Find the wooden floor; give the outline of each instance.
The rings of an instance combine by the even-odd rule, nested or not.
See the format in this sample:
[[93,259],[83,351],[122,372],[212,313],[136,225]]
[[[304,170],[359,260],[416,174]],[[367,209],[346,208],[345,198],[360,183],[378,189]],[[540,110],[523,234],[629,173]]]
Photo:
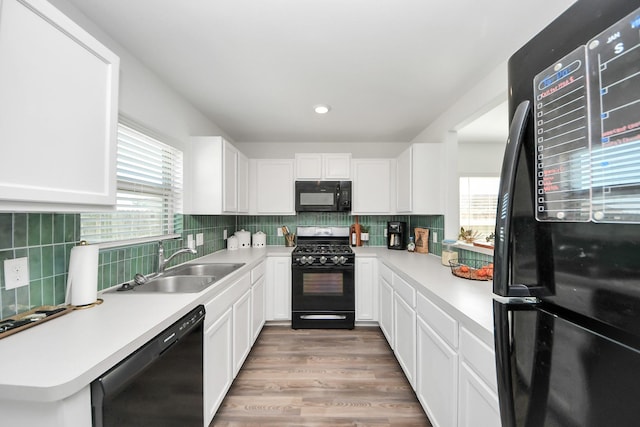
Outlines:
[[377,426],[431,426],[412,389],[379,328],[373,327],[362,327],[351,330],[296,330],[283,326],[266,326],[263,330],[210,426]]

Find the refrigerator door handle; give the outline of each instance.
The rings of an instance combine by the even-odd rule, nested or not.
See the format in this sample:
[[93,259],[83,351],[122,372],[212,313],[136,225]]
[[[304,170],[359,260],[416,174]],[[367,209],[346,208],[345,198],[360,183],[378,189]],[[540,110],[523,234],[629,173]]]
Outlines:
[[503,161],[498,199],[496,233],[494,253],[496,269],[494,275],[493,286],[495,294],[506,296],[529,296],[528,288],[523,285],[509,285],[509,241],[511,230],[511,217],[512,211],[511,198],[515,184],[516,168],[518,158],[522,149],[524,132],[529,116],[531,102],[527,100],[520,103],[515,112],[511,124]]

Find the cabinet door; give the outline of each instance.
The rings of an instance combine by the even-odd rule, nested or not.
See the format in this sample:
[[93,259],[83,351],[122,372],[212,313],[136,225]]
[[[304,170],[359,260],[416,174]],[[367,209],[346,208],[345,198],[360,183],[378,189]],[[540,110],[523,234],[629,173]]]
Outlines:
[[230,306],[213,324],[205,329],[204,336],[204,396],[206,425],[212,420],[233,381],[233,340],[232,317],[232,309]]
[[[396,211],[400,213],[412,212],[413,188],[412,170],[413,162],[412,147],[408,147],[397,159],[396,172]],[[435,185],[435,183],[421,182],[421,185]]]
[[380,275],[379,282],[379,325],[389,344],[392,349],[394,348],[393,329],[393,300],[394,294],[392,286]]
[[418,315],[417,320],[417,350],[416,373],[416,395],[425,409],[429,418],[435,427],[456,426],[457,420],[458,368],[458,354]]
[[443,147],[444,144],[434,143],[421,143],[412,145],[412,175],[411,212],[414,214],[443,214],[445,204],[444,200],[445,196],[442,183],[443,179],[444,152]]
[[252,335],[251,312],[252,308],[251,303],[251,291],[247,290],[233,305],[233,353],[234,363],[233,376],[236,376],[250,351],[252,342]]
[[238,150],[226,141],[224,141],[223,148],[223,162],[222,166],[223,174],[223,211],[231,213],[237,212],[238,208]]
[[37,206],[38,211],[47,210],[84,211],[90,209],[87,205],[116,205],[116,162],[119,58],[62,13],[45,1],[0,1],[0,139],[2,146],[0,161],[0,199],[3,209],[18,210]]
[[477,427],[475,426],[497,427],[501,426],[498,397],[491,389],[465,362],[460,363],[459,394],[459,421],[458,426],[463,427]]
[[356,258],[355,273],[356,320],[377,320],[378,296],[378,291],[376,268],[376,258]]
[[394,350],[396,357],[402,368],[409,382],[415,390],[415,372],[416,350],[416,314],[413,308],[407,303],[396,293],[394,295],[394,335],[395,343]]
[[267,320],[291,320],[291,257],[270,257],[267,259],[266,290],[266,316]]
[[299,180],[318,180],[322,179],[323,170],[322,169],[322,154],[318,153],[295,153],[295,177]]
[[327,154],[323,154],[323,160],[322,164],[323,170],[323,179],[330,180],[346,180],[350,179],[351,159],[351,155],[348,153],[331,153]]
[[279,160],[261,159],[256,161],[256,201],[258,214],[295,214],[294,195],[293,160]]
[[265,321],[265,277],[261,276],[253,285],[251,299],[252,305],[252,315],[251,319],[252,325],[252,340],[254,343],[260,333]]
[[240,213],[249,213],[249,161],[246,155],[238,151],[237,184],[237,190],[238,206],[237,211]]
[[391,161],[388,159],[357,159],[353,161],[353,191],[352,200],[353,204],[352,209],[352,214],[386,214],[391,213]]

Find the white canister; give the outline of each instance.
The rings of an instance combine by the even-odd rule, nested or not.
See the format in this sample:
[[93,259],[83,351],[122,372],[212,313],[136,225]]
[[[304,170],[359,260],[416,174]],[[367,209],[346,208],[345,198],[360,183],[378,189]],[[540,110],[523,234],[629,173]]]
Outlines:
[[261,231],[257,231],[259,232],[254,233],[252,237],[252,242],[253,242],[252,246],[255,248],[265,247],[266,245],[266,234]]
[[227,249],[230,250],[237,250],[238,248],[238,239],[235,235],[227,238]]
[[233,234],[238,238],[238,247],[241,248],[247,248],[251,247],[251,233],[243,229],[239,231],[237,231]]

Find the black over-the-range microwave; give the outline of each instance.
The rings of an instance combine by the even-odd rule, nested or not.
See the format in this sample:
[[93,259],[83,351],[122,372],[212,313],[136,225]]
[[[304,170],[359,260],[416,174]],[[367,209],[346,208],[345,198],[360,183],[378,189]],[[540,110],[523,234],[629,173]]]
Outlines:
[[295,181],[295,203],[297,212],[347,212],[351,210],[351,181]]

